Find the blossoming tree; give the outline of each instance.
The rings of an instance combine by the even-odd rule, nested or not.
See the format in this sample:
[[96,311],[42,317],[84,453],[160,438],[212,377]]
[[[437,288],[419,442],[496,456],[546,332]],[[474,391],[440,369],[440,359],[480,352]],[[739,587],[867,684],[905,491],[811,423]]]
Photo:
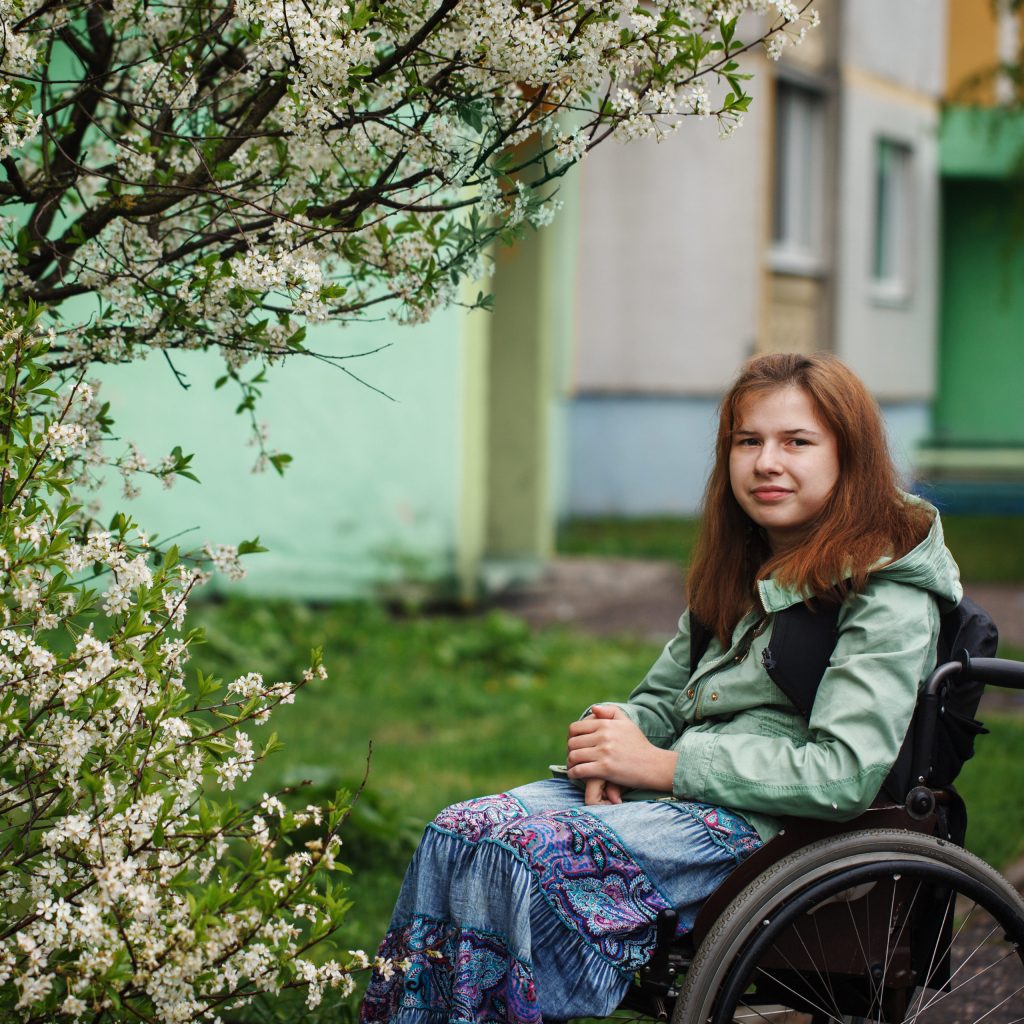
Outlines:
[[604,1],[588,4],[514,0],[114,0],[0,0],[0,157],[6,172],[0,202],[10,208],[0,233],[1,304],[31,300],[54,311],[80,295],[94,298],[85,311],[58,324],[51,357],[56,367],[127,360],[148,349],[216,348],[226,356],[227,372],[251,396],[245,368],[303,351],[305,324],[347,321],[383,308],[402,321],[418,321],[457,297],[460,278],[480,276],[481,257],[493,240],[548,221],[555,210],[553,181],[608,136],[662,135],[687,114],[717,118],[725,134],[737,125],[750,101],[737,58],[752,45],[736,36],[738,15],[753,8],[769,15],[762,41],[776,57],[784,43],[798,41],[816,16],[794,0]]
[[[334,880],[345,798],[325,808],[297,806],[281,793],[241,809],[224,796],[274,744],[257,751],[247,729],[324,672],[317,657],[294,685],[246,673],[226,686],[185,670],[193,634],[183,625],[187,598],[205,574],[172,548],[155,550],[130,517],[118,515],[103,529],[84,511],[82,493],[105,465],[121,470],[130,494],[135,473],[189,474],[189,457],[177,450],[151,470],[132,451],[114,458],[104,446],[111,418],[85,377],[90,364],[130,360],[153,350],[212,349],[219,352],[250,413],[266,366],[291,355],[340,356],[306,350],[306,325],[348,321],[380,311],[412,323],[461,296],[460,280],[480,277],[489,246],[552,218],[556,179],[602,140],[665,134],[685,115],[717,118],[725,135],[738,124],[750,100],[737,58],[755,42],[776,56],[816,19],[792,0],[599,0],[590,4],[532,0],[0,0],[0,359],[0,1017],[181,1022],[241,1013],[255,995],[301,986],[313,1008],[328,986],[346,992],[365,956],[319,952],[345,912]],[[764,13],[764,34],[746,44],[736,34],[741,13]],[[239,551],[213,548],[206,559],[234,574]]]
[[326,676],[317,653],[298,682],[267,682],[257,673],[244,674],[225,687],[201,674],[185,683],[189,646],[196,635],[183,626],[188,597],[205,574],[182,561],[174,548],[155,553],[131,519],[119,514],[105,531],[89,524],[71,494],[101,439],[95,394],[80,378],[62,383],[45,365],[48,344],[33,337],[31,324],[0,316],[0,581],[0,1019],[43,1022],[55,1019],[178,1021],[212,1019],[245,1006],[257,995],[302,986],[313,1008],[326,988],[351,990],[352,971],[367,966],[362,954],[311,957],[310,951],[335,930],[345,909],[332,877],[347,805],[342,794],[328,807],[294,805],[287,793],[266,794],[257,806],[240,808],[224,797],[276,743],[271,735],[258,750],[246,727],[263,722],[308,682]]

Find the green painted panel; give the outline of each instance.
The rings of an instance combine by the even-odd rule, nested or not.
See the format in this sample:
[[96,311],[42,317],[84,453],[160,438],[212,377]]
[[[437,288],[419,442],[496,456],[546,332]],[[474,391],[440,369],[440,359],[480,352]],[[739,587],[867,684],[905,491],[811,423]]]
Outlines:
[[1000,182],[963,180],[943,183],[944,234],[939,396],[935,408],[935,436],[939,443],[1014,445],[1024,442],[1024,190]]
[[462,398],[459,367],[465,312],[454,309],[437,314],[428,324],[408,329],[386,322],[310,331],[309,348],[335,352],[358,352],[390,344],[383,352],[345,364],[391,396],[390,400],[321,362],[296,358],[271,372],[259,416],[269,422],[270,445],[296,457],[282,479],[275,473],[252,474],[256,451],[248,446],[245,420],[233,414],[234,395],[211,387],[223,365],[215,357],[199,353],[175,354],[175,364],[193,386],[180,389],[161,355],[141,363],[104,369],[102,393],[110,400],[121,436],[134,440],[152,462],[176,444],[194,453],[200,486],[182,479],[168,492],[155,483],[133,502],[120,501],[115,488],[107,488],[105,508],[123,507],[150,530],[166,535],[185,530],[181,546],[196,547],[207,541],[232,542],[257,535],[271,551],[248,559],[249,576],[239,587],[253,592],[326,599],[369,593],[381,581],[403,574],[450,577],[455,570],[459,509]]
[[1024,162],[1024,115],[1017,111],[1008,111],[998,108],[984,108],[950,107],[943,112],[940,137],[940,169],[943,177],[994,178],[1005,178],[1020,175]]

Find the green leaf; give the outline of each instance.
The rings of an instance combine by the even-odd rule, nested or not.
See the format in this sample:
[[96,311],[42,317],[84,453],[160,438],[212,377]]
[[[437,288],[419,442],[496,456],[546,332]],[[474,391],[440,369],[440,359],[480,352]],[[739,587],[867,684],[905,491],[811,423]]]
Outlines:
[[459,119],[479,133],[483,130],[483,119],[482,114],[479,108],[471,102],[457,106],[456,111]]
[[283,476],[285,467],[293,461],[293,457],[286,453],[277,453],[269,455],[269,460],[278,474]]
[[353,29],[358,30],[362,29],[372,20],[373,14],[373,10],[369,4],[364,2],[359,2],[356,6],[350,18],[350,23]]

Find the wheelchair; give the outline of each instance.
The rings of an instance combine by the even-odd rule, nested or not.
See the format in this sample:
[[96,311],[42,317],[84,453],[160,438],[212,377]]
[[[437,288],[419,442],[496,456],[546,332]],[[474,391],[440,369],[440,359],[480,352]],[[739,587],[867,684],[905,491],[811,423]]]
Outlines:
[[841,824],[804,820],[788,820],[780,833],[737,867],[702,907],[691,933],[677,940],[675,911],[663,911],[657,922],[657,949],[623,1002],[623,1008],[675,1024],[726,1024],[749,1021],[776,1024],[970,1024],[1013,1024],[1024,1021],[1024,899],[998,872],[955,842],[967,819],[954,789],[928,786],[936,724],[949,686],[970,682],[1024,689],[1024,663],[992,658],[968,658],[938,666],[923,686],[911,732],[911,785],[902,803],[880,801],[858,818]]

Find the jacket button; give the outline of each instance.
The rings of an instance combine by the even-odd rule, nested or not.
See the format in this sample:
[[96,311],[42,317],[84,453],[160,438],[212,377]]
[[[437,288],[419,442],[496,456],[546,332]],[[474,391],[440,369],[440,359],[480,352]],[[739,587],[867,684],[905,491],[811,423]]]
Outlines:
[[693,699],[695,695],[695,689],[691,687],[686,691],[686,695],[688,699]]
[[712,692],[710,696],[711,701],[713,701],[713,702],[718,700],[719,696],[717,692]]

